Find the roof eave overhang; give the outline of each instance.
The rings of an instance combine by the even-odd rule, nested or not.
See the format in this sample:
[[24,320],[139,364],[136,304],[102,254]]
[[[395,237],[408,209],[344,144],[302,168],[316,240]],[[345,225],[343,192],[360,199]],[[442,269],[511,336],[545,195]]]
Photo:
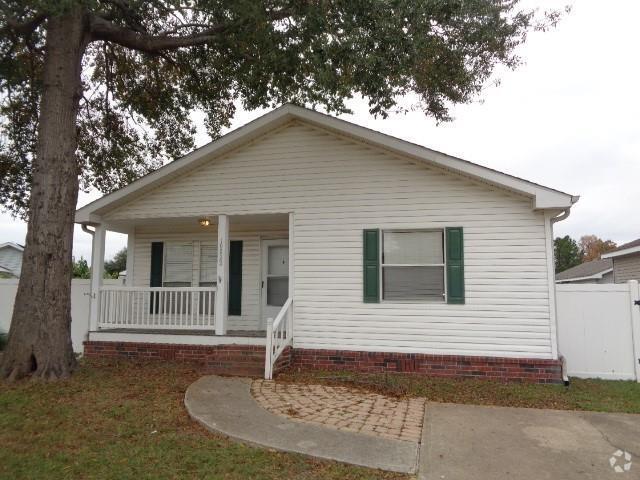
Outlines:
[[638,247],[633,247],[616,251],[614,251],[600,255],[602,259],[624,256],[636,253],[640,253],[640,246],[636,246]]
[[567,210],[580,198],[555,190],[436,151],[324,114],[292,105],[284,105],[173,162],[166,165],[123,188],[101,198],[77,210],[75,221],[79,223],[100,223],[102,213],[160,185],[179,175],[199,166],[203,162],[214,156],[222,155],[260,136],[293,120],[300,120],[344,136],[349,136],[372,145],[473,179],[530,197],[534,209],[542,210],[553,209]]

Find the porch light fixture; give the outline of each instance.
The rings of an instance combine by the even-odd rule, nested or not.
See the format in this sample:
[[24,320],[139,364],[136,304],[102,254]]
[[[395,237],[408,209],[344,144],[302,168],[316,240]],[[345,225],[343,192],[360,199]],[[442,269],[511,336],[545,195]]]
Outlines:
[[198,222],[201,226],[206,227],[210,225],[211,224],[211,220],[208,218],[200,218],[198,221]]

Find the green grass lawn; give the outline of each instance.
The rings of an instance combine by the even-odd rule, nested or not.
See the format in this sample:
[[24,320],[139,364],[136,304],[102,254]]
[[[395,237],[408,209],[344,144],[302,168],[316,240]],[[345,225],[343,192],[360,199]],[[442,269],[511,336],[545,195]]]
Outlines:
[[347,372],[311,372],[307,373],[289,373],[278,377],[278,381],[286,381],[346,385],[393,396],[414,396],[425,397],[430,401],[485,405],[611,412],[640,413],[640,384],[632,381],[612,381],[572,378],[568,388],[562,385],[512,384],[472,379],[443,379],[404,375],[370,374],[366,375]]
[[[0,384],[0,478],[21,479],[192,479],[366,479],[405,479],[405,476],[310,459],[303,456],[250,447],[213,435],[191,421],[182,405],[186,387],[200,375],[190,366],[152,362],[82,362],[78,371],[70,380],[54,383],[26,381],[11,385]],[[307,374],[291,373],[280,376],[278,380],[346,385],[396,396],[423,396],[431,401],[528,407],[640,413],[640,383],[573,379],[571,386],[506,384],[472,380],[445,380],[408,376],[316,372]]]
[[131,362],[95,364],[83,362],[71,380],[55,383],[23,382],[13,385],[0,385],[0,478],[13,479],[254,479],[393,479],[407,478],[400,475],[314,460],[298,455],[281,453],[250,447],[213,435],[191,421],[183,406],[183,397],[187,386],[199,376],[189,366]]

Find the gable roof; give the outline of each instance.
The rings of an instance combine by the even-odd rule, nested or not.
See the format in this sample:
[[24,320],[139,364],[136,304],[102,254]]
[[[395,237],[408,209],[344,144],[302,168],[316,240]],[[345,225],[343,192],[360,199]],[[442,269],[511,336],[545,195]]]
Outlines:
[[103,197],[77,210],[76,215],[76,223],[99,223],[101,212],[117,207],[158,186],[201,165],[215,157],[222,155],[268,132],[295,120],[301,121],[337,134],[348,137],[397,154],[410,157],[418,161],[505,189],[531,197],[535,209],[567,209],[580,198],[557,190],[556,190],[424,147],[324,114],[288,103],[270,112],[202,147],[144,176],[125,187]]
[[13,248],[21,252],[25,249],[24,248],[23,246],[13,242],[7,242],[0,244],[0,249],[7,247]]
[[636,239],[636,240],[629,242],[618,247],[617,248],[602,255],[602,258],[606,259],[615,257],[637,253],[640,253],[640,239]]
[[605,274],[613,270],[613,262],[609,259],[599,259],[586,262],[556,274],[556,281],[561,283],[569,281],[593,279],[600,279]]

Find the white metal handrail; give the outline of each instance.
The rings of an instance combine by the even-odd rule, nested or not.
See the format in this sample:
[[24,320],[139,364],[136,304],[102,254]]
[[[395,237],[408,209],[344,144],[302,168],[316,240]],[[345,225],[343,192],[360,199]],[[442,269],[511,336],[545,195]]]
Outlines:
[[103,286],[99,291],[99,305],[98,328],[137,328],[160,329],[195,329],[210,330],[215,328],[215,287],[135,287]]
[[287,346],[292,344],[292,329],[293,317],[292,313],[293,299],[289,297],[284,304],[275,319],[269,318],[267,321],[266,352],[265,357],[265,379],[270,380],[273,378],[273,372],[274,366],[278,358]]

